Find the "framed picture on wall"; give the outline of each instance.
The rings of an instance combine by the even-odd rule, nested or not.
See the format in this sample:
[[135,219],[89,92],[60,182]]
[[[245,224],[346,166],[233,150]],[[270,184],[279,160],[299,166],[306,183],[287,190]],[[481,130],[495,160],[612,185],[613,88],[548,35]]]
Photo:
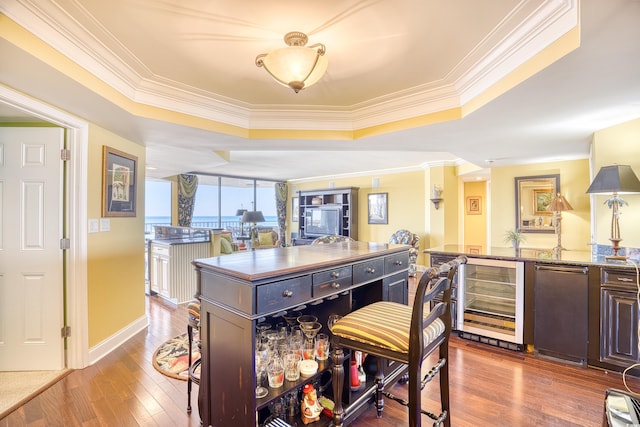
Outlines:
[[137,188],[136,184],[137,174],[137,157],[125,153],[107,146],[103,146],[103,167],[102,190],[102,217],[136,217],[136,202]]
[[471,196],[466,198],[466,213],[469,215],[480,215],[482,212],[482,198],[479,196]]
[[534,201],[533,199],[534,211],[534,215],[551,215],[554,213],[548,210],[548,208],[551,203],[553,199],[554,194],[553,189],[548,189],[534,189],[533,192]]
[[388,193],[372,193],[368,195],[368,224],[388,224]]

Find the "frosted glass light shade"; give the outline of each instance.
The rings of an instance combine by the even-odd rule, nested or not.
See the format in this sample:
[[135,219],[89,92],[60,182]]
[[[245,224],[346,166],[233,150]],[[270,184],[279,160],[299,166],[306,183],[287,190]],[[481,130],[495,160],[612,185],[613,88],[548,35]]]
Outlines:
[[321,44],[317,44],[307,47],[306,45],[307,37],[304,33],[295,32],[289,33],[285,36],[285,41],[289,46],[277,49],[267,54],[258,55],[256,59],[256,65],[265,69],[278,83],[291,88],[297,93],[297,92],[314,84],[320,80],[326,72],[328,64],[328,60],[325,55],[325,47]]

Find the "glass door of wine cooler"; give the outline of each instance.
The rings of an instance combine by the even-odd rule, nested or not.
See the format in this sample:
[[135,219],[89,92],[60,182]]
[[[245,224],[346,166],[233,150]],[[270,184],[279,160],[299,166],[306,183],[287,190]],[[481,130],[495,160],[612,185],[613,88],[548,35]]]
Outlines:
[[518,344],[523,344],[524,277],[524,262],[469,258],[467,263],[460,266],[460,271],[458,301],[458,330]]

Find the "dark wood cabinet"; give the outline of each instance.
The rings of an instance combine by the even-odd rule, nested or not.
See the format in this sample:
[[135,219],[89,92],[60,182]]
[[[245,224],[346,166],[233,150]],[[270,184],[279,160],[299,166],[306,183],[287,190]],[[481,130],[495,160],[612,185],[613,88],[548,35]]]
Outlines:
[[305,245],[321,235],[334,234],[342,235],[357,240],[358,236],[358,188],[354,187],[298,191],[299,211],[298,236],[294,241],[294,245]]
[[[639,308],[637,298],[636,276],[635,272],[606,268],[602,268],[602,280],[600,308],[601,314],[600,363],[625,368],[640,361],[638,346],[638,324]],[[638,374],[640,370],[636,369],[634,373]]]
[[587,363],[588,327],[588,304],[589,268],[582,266],[564,266],[553,264],[536,264],[534,276],[534,346],[537,354],[569,361],[583,365]]
[[386,300],[406,304],[408,304],[408,278],[406,274],[399,273],[392,276],[388,277],[383,280],[383,299]]
[[[307,382],[329,383],[332,361],[321,362],[318,373],[310,378],[302,378],[296,382],[285,382],[282,388],[270,389],[266,397],[257,399],[255,395],[254,350],[257,323],[265,321],[276,323],[282,320],[282,315],[289,311],[301,311],[306,314],[314,314],[323,326],[322,332],[328,333],[327,320],[332,314],[345,315],[357,307],[374,301],[387,300],[406,303],[408,298],[408,250],[407,246],[360,242],[310,246],[297,246],[237,254],[194,261],[198,277],[201,305],[201,335],[202,351],[201,380],[199,390],[200,413],[204,425],[249,427],[261,425],[269,415],[269,405],[281,397],[299,390]],[[343,393],[343,402],[351,419],[369,405],[374,383],[372,379],[363,390]],[[403,366],[389,363],[390,381],[402,374]],[[348,356],[345,362],[345,384],[349,384]],[[331,423],[325,417],[323,426]],[[331,395],[331,390],[327,389],[324,394]]]

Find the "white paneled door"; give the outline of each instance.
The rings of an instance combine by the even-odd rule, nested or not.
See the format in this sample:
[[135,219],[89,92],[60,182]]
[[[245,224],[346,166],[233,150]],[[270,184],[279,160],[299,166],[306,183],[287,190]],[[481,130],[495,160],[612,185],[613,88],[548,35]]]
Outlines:
[[60,248],[60,240],[63,235],[62,221],[63,193],[63,165],[60,152],[64,145],[64,130],[59,128],[0,128],[0,371],[35,370],[55,370],[64,368],[64,347],[61,332],[63,324],[63,252]]

